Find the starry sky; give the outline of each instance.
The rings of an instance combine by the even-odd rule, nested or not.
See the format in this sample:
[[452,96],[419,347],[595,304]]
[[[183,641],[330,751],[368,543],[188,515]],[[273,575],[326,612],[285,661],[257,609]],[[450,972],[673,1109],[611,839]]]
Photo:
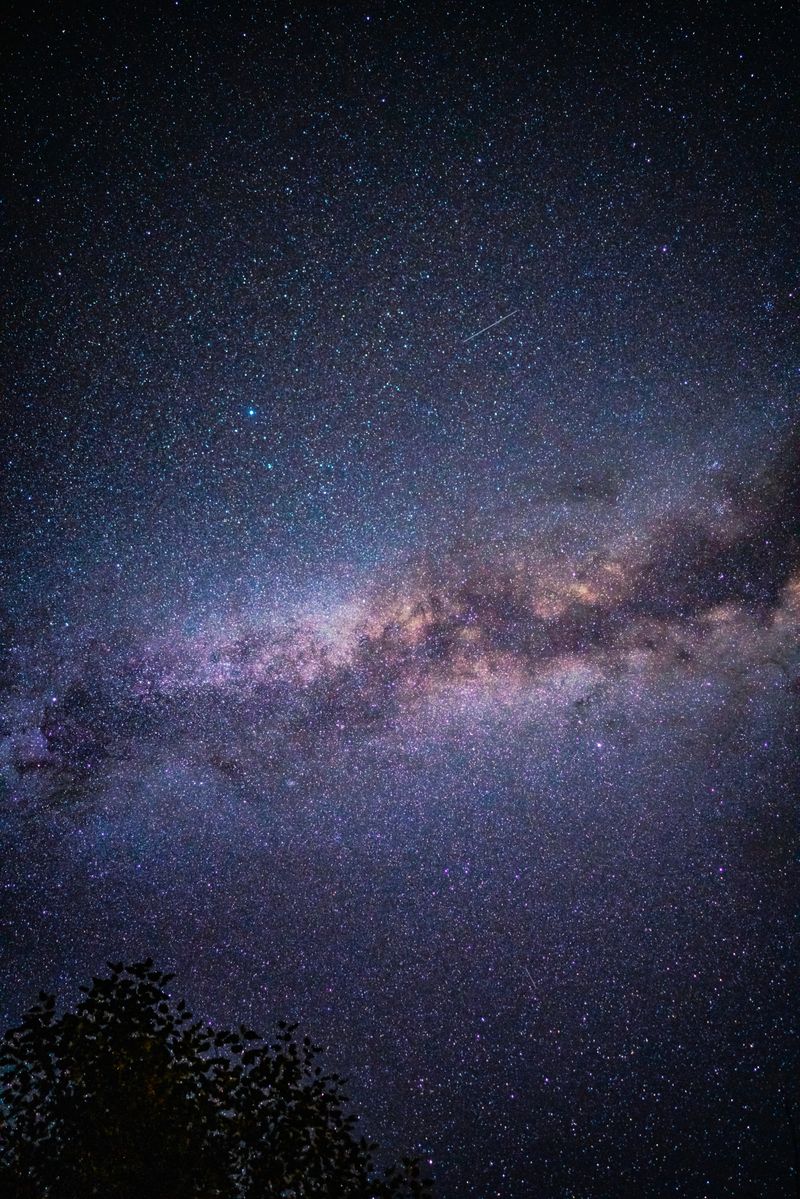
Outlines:
[[109,958],[155,957],[198,1012],[213,1020],[296,1018],[326,1045],[375,1138],[429,1160],[443,1199],[780,1197],[792,1193],[792,1126],[798,1126],[796,873],[800,599],[796,89],[797,32],[787,5],[638,7],[626,15],[606,4],[203,5],[18,6],[6,32],[4,240],[2,607],[0,611],[0,1010],[7,1025],[46,987],[68,999]]

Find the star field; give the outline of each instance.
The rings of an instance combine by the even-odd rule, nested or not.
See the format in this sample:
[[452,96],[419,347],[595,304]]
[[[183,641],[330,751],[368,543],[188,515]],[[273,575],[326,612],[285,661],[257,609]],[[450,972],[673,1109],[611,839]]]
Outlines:
[[108,959],[154,956],[198,1010],[217,1020],[299,1018],[343,1070],[369,1135],[429,1162],[442,1197],[783,1196],[793,1192],[792,1126],[796,1127],[796,796],[800,607],[796,145],[792,117],[796,30],[781,6],[611,15],[597,5],[195,6],[181,3],[73,16],[36,9],[10,21],[4,216],[9,315],[3,336],[5,391],[0,690],[0,1010],[10,1023],[43,986],[68,997]]

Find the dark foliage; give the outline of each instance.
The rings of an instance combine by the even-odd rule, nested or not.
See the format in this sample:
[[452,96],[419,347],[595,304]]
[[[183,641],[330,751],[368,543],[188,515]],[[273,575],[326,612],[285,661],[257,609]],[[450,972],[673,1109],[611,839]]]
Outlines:
[[307,1038],[295,1039],[296,1026],[279,1023],[273,1043],[266,1043],[252,1029],[216,1030],[193,1020],[183,1001],[174,1003],[165,989],[171,980],[148,961],[133,965],[111,964],[109,978],[95,978],[75,1011],[56,1017],[54,997],[43,993],[18,1027],[7,1031],[0,1048],[0,1193],[10,1199],[183,1199],[312,1199],[396,1199],[427,1194],[430,1186],[411,1160],[379,1176],[371,1156],[376,1147],[356,1136],[339,1075],[324,1073],[317,1060],[320,1050]]

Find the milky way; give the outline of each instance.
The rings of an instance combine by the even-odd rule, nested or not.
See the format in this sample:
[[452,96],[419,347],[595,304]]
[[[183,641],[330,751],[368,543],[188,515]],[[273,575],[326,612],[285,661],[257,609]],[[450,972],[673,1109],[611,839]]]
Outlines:
[[300,1018],[345,1072],[368,1133],[430,1161],[443,1196],[778,1196],[791,1193],[796,1064],[796,784],[800,654],[800,510],[796,347],[790,333],[797,212],[790,179],[792,43],[782,17],[632,18],[612,26],[592,10],[488,13],[470,4],[431,19],[401,4],[325,11],[186,11],[180,6],[150,22],[132,13],[73,23],[31,15],[12,28],[9,276],[17,300],[4,339],[8,395],[0,725],[3,1015],[11,1021],[43,986],[68,997],[109,958],[154,956],[199,1011],[217,1020]]

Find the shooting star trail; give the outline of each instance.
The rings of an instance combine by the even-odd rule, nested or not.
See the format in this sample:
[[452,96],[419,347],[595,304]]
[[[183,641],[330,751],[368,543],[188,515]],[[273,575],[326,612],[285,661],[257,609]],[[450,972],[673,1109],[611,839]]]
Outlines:
[[476,338],[507,320],[521,310],[514,310],[506,314],[490,324],[461,340],[463,345]]

